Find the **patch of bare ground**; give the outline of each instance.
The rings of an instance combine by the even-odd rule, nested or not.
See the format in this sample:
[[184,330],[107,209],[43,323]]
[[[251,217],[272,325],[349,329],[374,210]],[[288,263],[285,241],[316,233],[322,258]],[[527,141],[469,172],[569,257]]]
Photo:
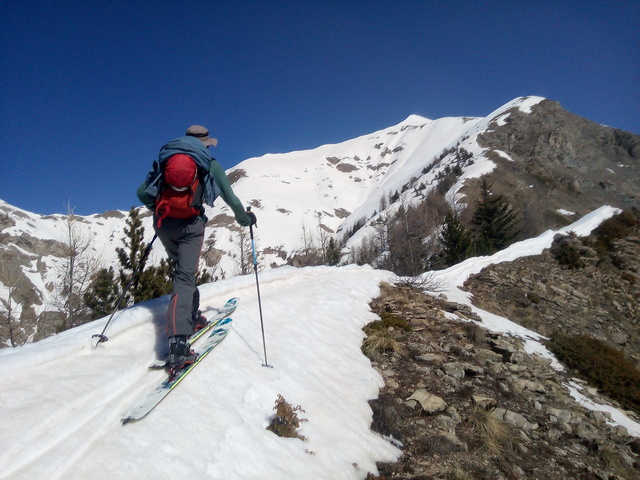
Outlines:
[[[576,402],[569,393],[567,374],[552,369],[549,360],[527,354],[518,339],[488,332],[470,307],[427,295],[409,287],[382,286],[381,295],[370,304],[381,319],[365,327],[368,338],[385,336],[387,340],[373,346],[365,341],[363,349],[387,384],[370,404],[373,411],[372,429],[398,443],[404,454],[396,463],[378,464],[379,476],[369,474],[369,479],[466,479],[635,479],[640,477],[640,440],[629,435],[625,428],[609,426],[607,413],[589,411]],[[598,403],[616,404],[592,391],[588,394]]]

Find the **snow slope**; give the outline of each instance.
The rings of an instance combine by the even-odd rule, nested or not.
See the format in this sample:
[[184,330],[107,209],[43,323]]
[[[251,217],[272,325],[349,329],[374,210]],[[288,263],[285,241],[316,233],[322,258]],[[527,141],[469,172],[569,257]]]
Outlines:
[[[166,345],[162,329],[167,297],[130,307],[117,315],[107,333],[111,339],[94,350],[91,335],[102,330],[105,318],[35,343],[0,351],[0,376],[5,380],[0,395],[0,479],[102,479],[123,478],[148,479],[200,478],[221,479],[363,479],[369,471],[376,473],[375,461],[393,461],[401,452],[392,442],[369,431],[372,415],[367,401],[376,397],[384,382],[360,351],[364,325],[376,318],[367,305],[378,293],[378,284],[392,275],[366,266],[297,268],[285,267],[260,273],[268,362],[274,367],[265,369],[254,275],[237,277],[201,287],[203,308],[206,314],[234,295],[241,299],[230,334],[177,389],[142,421],[122,426],[119,419],[134,401],[162,380],[163,374],[145,368]],[[478,257],[436,274],[450,299],[469,304],[469,295],[459,289],[467,276],[489,264],[536,254],[549,246],[555,232],[547,232],[537,238],[521,242],[490,257]],[[266,430],[278,394],[304,410],[300,432],[308,441],[281,438]],[[540,336],[496,315],[475,309],[482,316],[484,327],[526,338],[530,352],[551,356],[539,342]],[[564,229],[586,234],[617,211],[605,206]],[[614,410],[612,423],[624,425],[631,434],[640,436],[640,425]],[[578,402],[584,401],[574,385],[570,385]],[[586,404],[589,408],[611,411],[610,407]]]
[[[402,204],[417,202],[437,185],[443,173],[458,163],[456,149],[463,149],[473,155],[473,163],[462,166],[462,174],[447,196],[452,203],[464,201],[457,193],[465,180],[490,172],[495,166],[477,140],[479,134],[504,121],[513,109],[529,112],[531,107],[544,99],[540,97],[518,97],[485,117],[450,117],[432,120],[412,115],[397,125],[337,144],[324,145],[314,149],[283,154],[271,154],[245,160],[227,172],[235,181],[232,188],[244,204],[251,206],[258,219],[258,235],[256,245],[262,266],[284,265],[287,258],[309,246],[319,247],[328,235],[346,241],[346,253],[375,232],[371,224],[381,212],[381,199],[385,201],[390,215]],[[33,245],[38,241],[60,241],[59,250],[68,242],[68,229],[63,215],[37,215],[12,206],[0,200],[0,221],[4,216],[14,224],[0,228],[8,240],[0,248],[9,251],[16,250],[24,255],[21,268],[42,303],[32,306],[37,314],[54,309],[57,283],[64,265],[62,258],[43,245]],[[123,246],[126,212],[114,211],[75,218],[80,237],[90,241],[90,258],[99,258],[102,267],[119,266],[115,249]],[[227,217],[231,210],[219,199],[206,210],[214,228],[207,228],[204,249],[214,248],[220,256],[214,276],[232,276],[238,273],[241,241],[237,225]],[[141,207],[147,242],[153,237],[153,229],[146,208]],[[165,254],[161,247],[152,249],[150,264],[158,264]],[[124,192],[135,206],[139,204],[134,191]],[[399,194],[400,200],[390,205],[389,196]],[[0,288],[0,298],[7,298],[6,288]],[[355,225],[363,227],[354,233]]]
[[[284,268],[263,273],[260,284],[265,318],[268,359],[273,368],[263,368],[262,345],[254,276],[239,277],[201,288],[205,313],[235,294],[241,298],[230,334],[187,379],[142,421],[122,426],[119,419],[133,401],[163,379],[163,372],[146,370],[164,336],[153,322],[163,320],[167,297],[131,307],[115,318],[107,342],[93,350],[90,336],[102,330],[103,319],[31,345],[0,351],[0,371],[5,381],[0,398],[3,437],[0,441],[0,478],[22,479],[113,478],[160,479],[179,478],[361,478],[375,469],[375,460],[393,460],[400,453],[395,446],[369,431],[372,413],[366,401],[375,397],[383,381],[358,349],[363,337],[362,326],[376,318],[366,307],[387,274],[364,267],[302,269]],[[266,430],[278,394],[306,411],[300,416],[307,419],[300,431],[309,441],[280,438]]]

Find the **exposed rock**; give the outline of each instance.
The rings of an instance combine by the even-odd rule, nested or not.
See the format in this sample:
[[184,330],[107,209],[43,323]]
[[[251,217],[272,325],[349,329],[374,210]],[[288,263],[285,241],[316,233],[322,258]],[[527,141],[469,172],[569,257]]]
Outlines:
[[[566,111],[556,101],[544,100],[532,108],[531,113],[525,113],[516,108],[501,117],[503,122],[494,122],[490,129],[478,136],[479,143],[490,152],[503,151],[509,159],[499,155],[489,155],[496,165],[495,171],[483,178],[493,185],[496,194],[507,194],[513,206],[522,215],[523,238],[529,238],[547,230],[565,226],[571,220],[559,213],[560,208],[582,215],[603,205],[609,205],[629,209],[640,207],[637,180],[640,176],[640,136],[617,129],[600,125]],[[463,190],[473,202],[479,189],[480,179],[475,186],[468,181]]]
[[446,357],[442,355],[438,354],[430,353],[426,353],[416,357],[420,360],[427,362],[442,363],[444,362]]
[[497,401],[493,398],[486,397],[478,395],[472,395],[471,397],[473,404],[477,405],[477,406],[486,410],[492,409],[497,406]]
[[[603,341],[624,353],[640,368],[640,279],[640,227],[636,226],[626,238],[614,241],[609,252],[597,257],[597,262],[583,262],[588,256],[579,255],[577,268],[560,265],[549,249],[540,255],[520,258],[515,261],[493,265],[470,277],[464,287],[473,294],[474,304],[483,309],[505,317],[547,337],[557,331],[572,335],[586,334]],[[495,340],[491,349],[508,359],[514,352],[513,346]],[[597,240],[596,236],[580,240],[576,238],[569,240],[570,244],[593,245]]]
[[419,389],[412,394],[406,401],[416,400],[421,406],[425,413],[430,414],[443,411],[445,410],[447,406],[443,399],[435,395],[431,394],[425,390]]
[[521,430],[525,431],[537,429],[539,425],[535,424],[529,423],[525,417],[519,413],[504,409],[505,408],[496,408],[491,412],[491,416],[497,419],[502,420],[511,425]]
[[[616,405],[581,381],[571,377],[568,373],[554,370],[547,359],[529,355],[517,339],[484,331],[471,344],[468,334],[469,322],[442,315],[443,309],[451,310],[451,304],[418,292],[386,287],[371,306],[377,313],[391,312],[409,321],[413,329],[398,336],[404,353],[384,353],[375,358],[373,364],[387,382],[377,399],[370,402],[373,412],[372,429],[384,435],[390,435],[402,445],[403,455],[396,463],[378,465],[381,479],[519,479],[526,480],[559,478],[602,479],[635,479],[640,477],[640,440],[633,437],[622,427],[610,425],[611,419],[607,413],[588,410],[571,396],[567,384],[571,382],[596,403]],[[628,413],[630,417],[640,422],[640,416]]]

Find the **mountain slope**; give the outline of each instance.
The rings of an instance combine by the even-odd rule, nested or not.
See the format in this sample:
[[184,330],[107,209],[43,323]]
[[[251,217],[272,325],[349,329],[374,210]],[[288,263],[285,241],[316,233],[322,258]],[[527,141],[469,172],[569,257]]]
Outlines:
[[[65,478],[167,478],[260,479],[267,478],[364,479],[368,472],[377,473],[376,462],[394,462],[401,452],[394,444],[369,430],[374,415],[368,401],[377,397],[385,382],[360,350],[364,334],[361,327],[376,319],[368,304],[379,293],[379,282],[389,280],[392,274],[367,267],[345,267],[281,268],[264,271],[260,278],[270,368],[264,367],[254,276],[246,275],[202,286],[202,303],[206,314],[234,294],[241,298],[229,336],[175,391],[142,421],[122,426],[119,420],[133,401],[158,382],[163,374],[145,368],[155,357],[154,350],[166,348],[162,325],[168,297],[137,305],[119,313],[108,332],[110,340],[94,350],[91,335],[101,330],[106,318],[90,323],[33,344],[0,351],[0,375],[5,381],[0,394],[0,415],[4,426],[0,444],[0,479]],[[449,300],[470,305],[469,294],[459,290],[469,275],[487,266],[539,252],[549,246],[556,231],[522,242],[492,256],[476,258],[435,274]],[[544,363],[550,358],[538,335],[504,318],[470,307],[481,326],[523,342],[526,353]],[[265,429],[272,418],[274,402],[280,393],[293,406],[300,405],[303,422],[299,431],[307,440],[280,438]],[[624,426],[632,436],[640,435],[640,425],[612,407],[586,402],[586,407],[607,412],[607,424]],[[585,235],[616,211],[605,206],[565,229]],[[512,369],[509,376],[526,375],[528,370]],[[551,381],[566,389],[562,377]],[[586,400],[573,388],[579,404]]]
[[[490,124],[501,121],[505,111],[522,109],[525,113],[543,98],[539,97],[525,97],[508,103],[485,118],[447,118],[432,120],[413,115],[396,126],[335,145],[326,145],[313,150],[279,155],[269,155],[244,161],[229,174],[238,178],[233,187],[243,201],[254,206],[260,223],[278,227],[260,233],[261,247],[277,248],[284,245],[288,254],[305,247],[305,233],[318,243],[317,226],[322,225],[324,230],[349,244],[361,240],[367,228],[351,239],[349,233],[356,225],[369,223],[380,211],[382,199],[386,202],[392,212],[403,202],[414,203],[424,199],[427,193],[436,187],[443,173],[459,162],[459,151],[464,150],[472,156],[473,162],[463,163],[460,182],[452,191],[452,196],[467,178],[474,178],[491,171],[496,165],[484,155],[485,149],[478,145],[477,138]],[[282,264],[283,259],[274,254],[266,254],[265,263]],[[392,205],[388,198],[395,194],[399,194],[399,201]],[[413,188],[422,185],[420,195],[413,194]],[[226,243],[221,249],[232,249],[233,245]]]
[[[562,227],[602,205],[611,205],[628,210],[640,208],[640,136],[617,129],[600,125],[566,111],[555,101],[543,100],[532,107],[529,113],[516,109],[509,110],[503,121],[491,126],[478,137],[478,143],[497,166],[485,179],[493,184],[495,193],[507,195],[517,211],[522,213],[524,238],[539,234],[547,229]],[[478,184],[466,183],[464,191],[471,199],[477,195]]]
[[[433,190],[442,191],[449,203],[458,209],[464,222],[469,222],[480,190],[480,178],[489,180],[496,194],[504,194],[523,218],[520,240],[535,236],[550,228],[559,228],[605,204],[620,208],[638,207],[637,180],[640,176],[640,137],[594,123],[566,112],[556,103],[539,97],[518,97],[485,117],[428,119],[412,115],[398,125],[334,145],[325,145],[311,150],[247,159],[228,172],[238,197],[258,215],[256,242],[261,267],[274,267],[294,263],[295,256],[310,247],[322,247],[333,236],[342,247],[344,261],[368,239],[376,236],[375,221],[393,215],[401,206],[422,203]],[[0,201],[0,261],[13,275],[12,307],[29,342],[52,334],[56,296],[68,234],[67,215],[43,216],[29,213]],[[227,206],[219,199],[213,208],[207,207],[208,223],[202,261],[215,277],[226,278],[241,272],[241,251],[247,252],[247,232],[236,225]],[[89,241],[89,253],[106,267],[118,265],[114,249],[123,246],[126,212],[115,211],[73,219],[80,236]],[[148,242],[152,238],[151,214],[140,208]],[[6,310],[11,285],[1,280],[0,298]],[[165,254],[160,246],[151,252],[150,264],[157,264]],[[7,339],[6,325],[0,325],[0,338]]]

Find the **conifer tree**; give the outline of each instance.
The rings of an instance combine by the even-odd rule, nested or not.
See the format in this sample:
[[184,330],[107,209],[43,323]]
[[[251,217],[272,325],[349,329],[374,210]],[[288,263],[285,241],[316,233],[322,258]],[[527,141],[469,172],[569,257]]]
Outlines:
[[333,266],[337,265],[340,261],[341,257],[341,250],[338,245],[335,239],[332,236],[329,240],[328,245],[326,249],[326,254],[327,264]]
[[116,251],[120,264],[119,278],[122,289],[128,284],[134,271],[139,268],[137,277],[133,282],[129,289],[126,296],[127,304],[136,303],[143,300],[140,294],[140,281],[143,276],[144,264],[147,259],[143,259],[144,253],[147,246],[144,241],[144,236],[145,230],[139,217],[139,213],[137,209],[132,207],[129,212],[129,216],[126,221],[127,227],[123,228],[126,236],[123,240],[126,248],[117,248]]
[[127,293],[127,304],[137,303],[155,298],[170,293],[172,289],[172,280],[174,269],[172,262],[163,259],[158,267],[145,267],[148,257],[143,259],[144,253],[148,246],[144,241],[145,230],[139,217],[139,210],[133,207],[129,213],[129,217],[126,222],[127,226],[124,230],[126,236],[123,240],[126,248],[117,248],[116,251],[120,264],[119,278],[122,289],[130,282],[133,272],[138,268],[138,273]]
[[472,235],[461,222],[458,213],[452,210],[447,214],[441,231],[439,235],[443,250],[443,255],[447,266],[454,265],[472,256],[473,252]]
[[214,278],[211,272],[207,270],[200,270],[197,272],[196,279],[196,285],[198,286],[204,284],[209,283],[214,281]]
[[116,303],[120,295],[120,290],[115,279],[115,273],[112,266],[107,269],[104,268],[98,271],[91,283],[90,287],[84,295],[84,302],[91,311],[91,319],[96,319],[101,318],[110,314],[116,306]]
[[163,258],[158,267],[147,267],[140,273],[138,287],[134,294],[134,303],[161,297],[172,292],[172,280],[175,270],[174,263]]
[[515,239],[519,233],[519,220],[518,216],[504,195],[494,195],[491,191],[491,185],[484,179],[481,186],[481,194],[475,209],[472,221],[474,226],[476,253],[482,255],[492,254],[509,246]]

